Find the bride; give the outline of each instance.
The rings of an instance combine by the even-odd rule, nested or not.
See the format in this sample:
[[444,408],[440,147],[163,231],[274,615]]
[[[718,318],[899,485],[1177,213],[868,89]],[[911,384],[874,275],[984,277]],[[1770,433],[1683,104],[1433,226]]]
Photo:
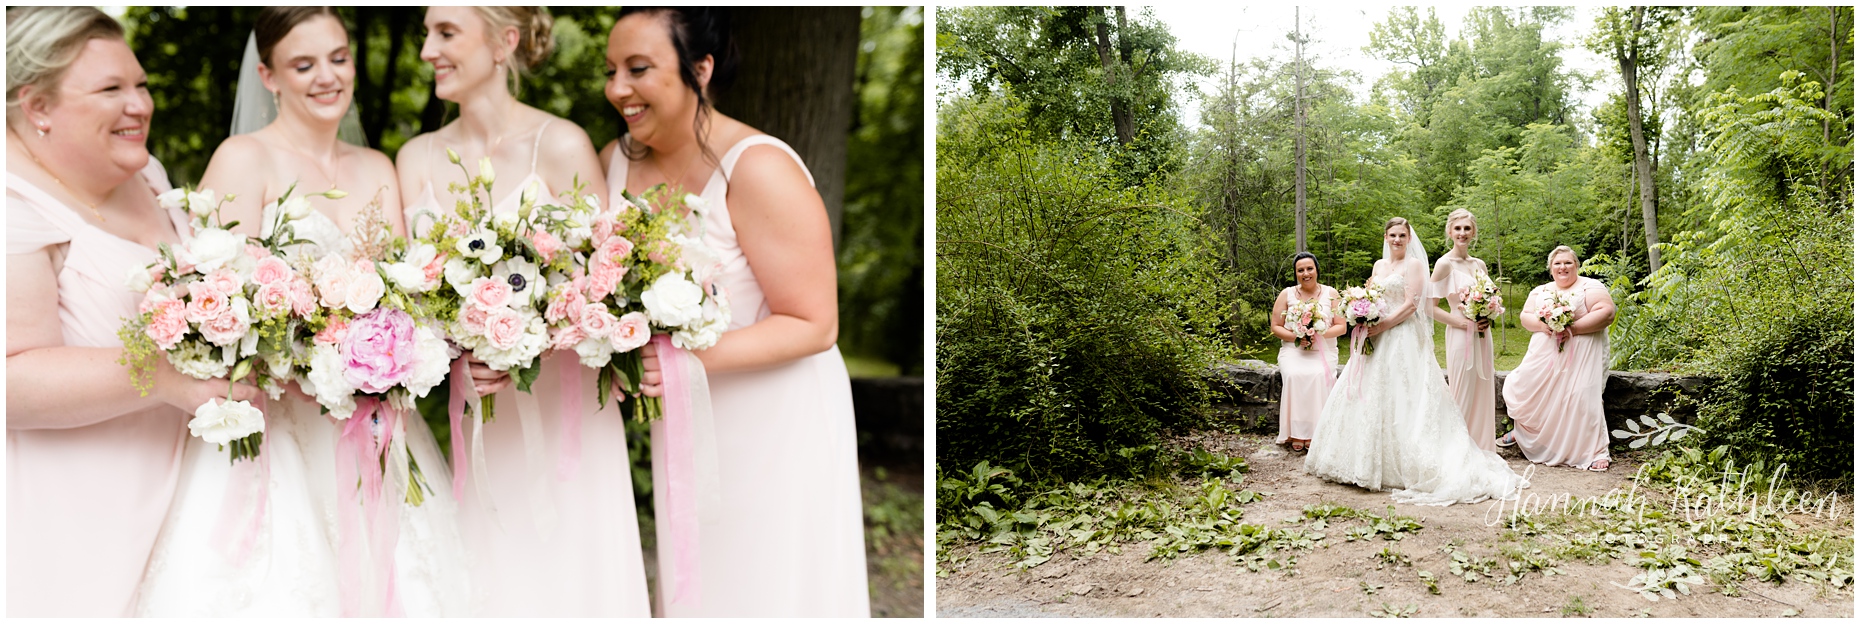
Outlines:
[[[352,557],[345,567],[344,545],[359,553],[374,536],[340,526],[341,506],[358,506],[355,484],[338,483],[336,468],[338,425],[300,394],[292,393],[265,404],[266,424],[260,457],[229,464],[225,452],[195,437],[187,440],[178,490],[145,573],[137,614],[156,617],[295,617],[400,614],[418,617],[462,614],[468,597],[448,470],[425,422],[417,417],[405,419],[405,436],[429,486],[423,504],[400,509],[391,580],[366,576],[381,570]],[[236,198],[220,213],[240,234],[256,234],[278,197],[295,185],[294,198],[339,187],[350,193],[338,199],[313,198],[311,216],[295,223],[297,237],[312,242],[287,252],[293,255],[349,250],[346,236],[379,196],[381,216],[398,235],[402,231],[393,165],[381,152],[337,140],[350,105],[355,71],[344,26],[328,7],[269,7],[260,13],[248,44],[231,137],[218,147],[202,179],[202,186]]]
[[1480,450],[1472,442],[1460,413],[1448,392],[1433,352],[1432,321],[1424,314],[1417,314],[1429,267],[1426,251],[1406,220],[1396,216],[1385,223],[1383,257],[1376,264],[1370,282],[1381,287],[1389,309],[1367,332],[1375,341],[1375,353],[1353,355],[1326,402],[1305,463],[1306,472],[1331,481],[1353,484],[1374,490],[1392,490],[1397,502],[1425,505],[1479,502],[1488,498],[1511,500],[1528,484],[1493,452]]

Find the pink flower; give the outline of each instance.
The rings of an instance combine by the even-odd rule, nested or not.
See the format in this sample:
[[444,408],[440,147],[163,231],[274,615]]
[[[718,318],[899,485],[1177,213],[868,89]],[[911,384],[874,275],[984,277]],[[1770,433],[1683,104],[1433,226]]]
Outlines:
[[281,258],[273,256],[266,256],[257,262],[253,271],[252,278],[255,283],[262,285],[267,285],[289,279],[293,273],[288,263]]
[[313,267],[314,285],[320,298],[319,302],[325,307],[334,308],[344,307],[350,289],[351,273],[349,264],[340,255],[332,254],[317,261]]
[[157,286],[146,291],[142,300],[138,305],[138,314],[146,314],[156,309],[157,305],[166,300],[172,300],[175,298],[168,293],[167,289]]
[[204,323],[230,308],[231,302],[228,294],[212,287],[209,283],[202,281],[188,283],[189,299],[187,306],[187,320],[196,323]]
[[236,343],[244,337],[249,326],[249,318],[239,309],[231,307],[225,309],[218,315],[200,323],[199,330],[203,337],[213,344],[223,346]]
[[242,294],[244,282],[234,270],[222,268],[214,271],[206,276],[205,280],[211,287],[220,292],[231,295]]
[[521,340],[525,332],[526,324],[522,316],[514,310],[507,308],[499,308],[489,313],[485,326],[485,336],[492,347],[501,350],[513,349]]
[[609,335],[609,340],[615,352],[624,353],[640,347],[650,340],[651,336],[649,320],[646,314],[635,311],[621,316],[617,320],[615,328]]
[[624,265],[627,258],[634,251],[634,243],[623,237],[615,236],[607,239],[599,245],[595,253],[596,259],[595,264],[611,263]]
[[245,247],[246,254],[254,259],[261,259],[273,257],[271,251],[262,246],[248,243]]
[[468,303],[460,309],[458,318],[463,330],[467,333],[473,335],[482,335],[485,330],[485,325],[488,320],[489,312],[483,308]]
[[614,234],[616,222],[611,215],[603,215],[596,218],[591,225],[592,234],[590,239],[598,245],[604,244],[606,240]]
[[556,332],[552,338],[551,348],[558,350],[571,350],[579,343],[587,338],[586,334],[582,330],[579,325],[568,325]]
[[509,303],[513,294],[512,287],[506,282],[484,277],[473,280],[468,300],[473,304],[486,309],[492,309],[504,307]]
[[647,254],[647,258],[652,261],[659,264],[672,264],[677,258],[676,253],[677,249],[668,241],[659,240],[661,241],[653,241],[649,246]]
[[347,356],[346,379],[362,392],[375,393],[385,392],[406,380],[413,371],[416,363],[415,326],[412,317],[403,311],[383,308],[374,310],[357,318],[351,326],[342,344]]
[[185,304],[177,299],[167,298],[154,303],[151,310],[154,314],[144,332],[156,343],[157,347],[165,351],[173,349],[187,332],[189,326],[185,316]]
[[339,318],[333,320],[321,331],[314,336],[314,343],[328,345],[339,344],[345,342],[349,333],[350,322]]
[[317,302],[309,282],[300,278],[293,277],[289,282],[293,312],[298,316],[307,318],[317,311]]
[[563,246],[562,241],[548,231],[542,230],[536,230],[530,238],[532,244],[545,263],[550,262],[561,251]]
[[598,303],[591,303],[585,305],[580,314],[579,325],[588,337],[595,338],[607,338],[615,328],[617,320],[604,304]]
[[579,323],[581,309],[586,304],[586,300],[572,282],[567,287],[559,288],[546,309],[544,316],[545,320],[552,323],[568,320],[574,323]]
[[294,300],[289,281],[281,280],[262,285],[257,292],[254,302],[262,317],[270,318],[286,315],[292,311]]
[[[628,271],[627,265],[603,262],[596,262],[592,267],[588,279],[589,299],[601,299],[613,294]],[[624,240],[617,238],[609,240]]]
[[445,261],[449,258],[449,255],[444,253],[437,253],[432,261],[425,265],[422,269],[424,278],[428,281],[436,280],[443,274]]

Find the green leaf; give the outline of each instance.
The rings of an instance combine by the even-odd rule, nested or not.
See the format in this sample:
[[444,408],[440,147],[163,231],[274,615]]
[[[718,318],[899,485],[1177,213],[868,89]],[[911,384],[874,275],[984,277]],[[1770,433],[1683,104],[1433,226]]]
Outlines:
[[540,374],[540,360],[527,367],[511,370],[516,380],[516,385],[519,390],[525,392],[531,392],[531,386]]

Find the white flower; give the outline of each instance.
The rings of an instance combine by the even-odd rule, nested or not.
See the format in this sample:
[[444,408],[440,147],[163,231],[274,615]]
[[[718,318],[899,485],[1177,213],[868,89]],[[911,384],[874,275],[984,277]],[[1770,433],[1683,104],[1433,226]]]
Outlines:
[[314,210],[305,197],[297,196],[283,201],[280,207],[284,214],[286,219],[293,221],[300,220],[308,217]]
[[225,401],[215,398],[197,408],[188,426],[191,434],[210,444],[220,445],[264,431],[265,423],[263,413],[246,401]]
[[669,327],[681,327],[701,317],[704,291],[697,285],[686,279],[683,273],[672,272],[661,276],[640,296],[652,320],[659,325]]
[[199,231],[192,240],[177,254],[184,263],[194,265],[197,271],[203,274],[209,273],[227,264],[243,253],[246,240],[244,235],[217,228],[207,228]]
[[511,304],[515,307],[533,307],[534,303],[542,300],[546,294],[547,286],[541,280],[540,272],[535,264],[524,258],[517,256],[498,264],[493,269],[491,279],[509,284],[513,291]]
[[450,347],[442,334],[424,326],[417,326],[414,333],[415,367],[410,377],[404,384],[414,396],[425,397],[433,387],[445,380],[450,370]]
[[720,317],[705,319],[703,322],[672,332],[672,343],[679,348],[693,351],[706,349],[715,345],[728,326],[727,314]]
[[196,379],[206,380],[225,377],[230,369],[230,362],[221,357],[221,350],[196,340],[184,340],[176,348],[167,353],[168,360],[178,371]]
[[522,331],[512,346],[507,349],[498,349],[488,343],[473,352],[494,370],[506,371],[535,359],[548,346],[547,326],[540,315],[530,311],[517,311],[522,318]]
[[184,188],[175,188],[162,193],[157,196],[158,205],[165,210],[171,210],[184,209],[187,193]]
[[498,231],[503,232],[514,232],[521,216],[513,212],[506,212],[504,213],[497,213],[492,216],[493,227]]
[[530,184],[525,186],[521,191],[520,200],[520,205],[533,205],[540,194],[540,182],[532,180]]
[[708,202],[698,195],[687,193],[683,199],[686,205],[695,211],[704,211],[708,206]]
[[575,345],[574,349],[579,356],[582,365],[591,368],[598,368],[607,365],[610,361],[614,351],[609,341],[605,339],[589,337],[583,340]]
[[721,263],[721,256],[715,252],[699,238],[689,237],[674,233],[667,237],[669,241],[681,247],[680,261],[692,274],[693,279],[701,283],[709,280]]
[[497,238],[495,233],[489,230],[479,229],[459,239],[456,246],[459,254],[465,257],[476,259],[485,264],[493,264],[502,259],[503,251],[497,243]]
[[479,166],[479,176],[487,186],[493,184],[495,177],[491,159],[487,156],[480,159]]
[[479,272],[476,263],[467,262],[457,255],[448,259],[444,266],[444,277],[447,283],[452,286],[461,297],[468,296],[473,282],[482,276]]
[[356,273],[349,284],[349,289],[346,299],[346,308],[356,314],[363,314],[375,308],[377,304],[386,292],[386,285],[378,271],[364,271]]
[[127,272],[126,279],[126,283],[129,289],[139,293],[145,293],[153,286],[154,280],[148,267],[142,266],[130,266]]
[[347,363],[336,345],[318,345],[312,349],[308,373],[304,376],[305,390],[313,394],[319,403],[329,409],[336,419],[346,419],[353,414],[355,407],[353,396],[355,389],[345,375]]
[[186,202],[189,213],[196,217],[204,216],[215,208],[217,203],[212,190],[203,188],[187,193]]
[[[240,341],[239,346],[239,356],[242,358],[253,356],[258,354],[258,347],[260,335],[260,331],[247,331]],[[248,309],[244,301],[239,299],[240,309]]]

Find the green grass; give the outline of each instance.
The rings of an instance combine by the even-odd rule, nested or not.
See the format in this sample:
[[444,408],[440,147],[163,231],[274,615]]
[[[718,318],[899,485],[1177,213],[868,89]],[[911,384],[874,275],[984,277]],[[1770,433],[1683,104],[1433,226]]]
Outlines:
[[900,367],[894,363],[880,359],[848,354],[842,350],[842,357],[850,377],[891,377],[900,375]]

